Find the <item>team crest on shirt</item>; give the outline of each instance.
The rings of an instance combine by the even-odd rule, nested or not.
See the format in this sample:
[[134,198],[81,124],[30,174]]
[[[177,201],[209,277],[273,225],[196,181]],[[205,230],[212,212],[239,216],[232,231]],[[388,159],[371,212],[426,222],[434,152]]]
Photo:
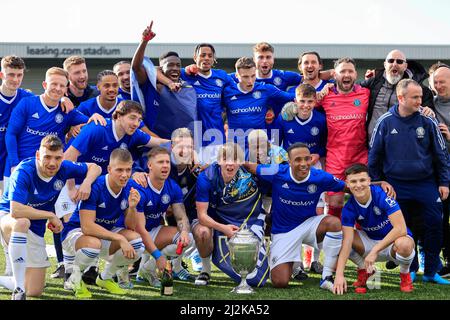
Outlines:
[[120,204],[120,206],[121,210],[125,210],[127,208],[128,204],[127,200],[125,199],[123,199]]
[[316,127],[312,127],[310,131],[311,135],[314,136],[318,135],[319,133],[319,129]]
[[273,83],[277,86],[281,85],[282,81],[283,80],[279,77],[275,77],[273,81]]
[[254,91],[256,92],[253,92],[252,96],[254,97],[252,98],[259,99],[261,98],[261,92],[259,91]]
[[386,197],[385,202],[386,200],[386,202],[390,207],[394,207],[396,204],[395,200],[389,197]]
[[125,143],[121,143],[120,147],[118,148],[123,149],[127,150],[128,148],[127,144]]
[[64,186],[64,182],[60,180],[57,180],[55,181],[53,186],[56,191],[60,191],[63,187]]
[[308,193],[310,193],[311,194],[316,192],[317,190],[317,186],[315,184],[312,184],[308,185],[307,189]]
[[168,194],[164,194],[161,199],[162,203],[164,204],[168,204],[170,201],[170,196]]
[[215,82],[218,87],[223,87],[223,81],[219,79],[216,79]]
[[354,105],[354,106],[358,107],[361,106],[361,101],[359,99],[355,99],[353,103]]
[[381,215],[381,210],[376,206],[375,207],[374,205],[373,210],[376,215]]
[[418,127],[416,130],[417,138],[424,138],[425,132],[424,128],[422,127]]
[[63,122],[64,118],[64,116],[60,113],[59,113],[55,115],[55,122],[59,124]]

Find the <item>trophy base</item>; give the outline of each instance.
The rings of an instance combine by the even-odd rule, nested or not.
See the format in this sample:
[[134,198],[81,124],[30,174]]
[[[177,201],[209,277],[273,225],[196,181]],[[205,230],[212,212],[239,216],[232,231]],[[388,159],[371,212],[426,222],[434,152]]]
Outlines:
[[253,288],[249,286],[245,287],[238,286],[234,288],[229,292],[239,294],[251,294],[255,293],[254,289]]

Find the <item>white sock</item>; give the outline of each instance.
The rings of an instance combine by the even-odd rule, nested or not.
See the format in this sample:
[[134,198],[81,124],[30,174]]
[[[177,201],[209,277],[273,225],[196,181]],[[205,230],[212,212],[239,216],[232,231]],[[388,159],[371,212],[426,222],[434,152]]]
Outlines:
[[14,291],[15,287],[15,282],[13,277],[11,276],[0,276],[0,286],[1,286],[11,291]]
[[[4,253],[5,257],[5,269],[4,274],[8,276],[11,276],[12,274],[12,268],[9,256],[9,249],[8,245],[4,239],[1,230],[0,233],[0,238]],[[0,218],[1,220],[1,215]]]
[[141,257],[141,261],[139,266],[139,270],[147,270],[145,269],[144,268],[145,264],[148,262],[151,256],[146,250],[142,255]]
[[124,256],[122,250],[118,249],[113,255],[112,259],[105,264],[105,270],[100,274],[103,280],[111,279],[115,275],[118,270],[133,263],[138,260],[141,256],[144,250],[144,246],[141,238],[130,241],[130,243],[133,247],[135,249],[136,255],[134,259],[129,259]]
[[351,261],[356,265],[359,270],[365,268],[364,259],[361,255],[359,255],[356,251],[352,249],[350,254],[349,257],[350,261]]
[[25,284],[24,286],[26,269],[27,253],[27,233],[12,232],[9,245],[9,254],[13,272],[13,276],[15,280],[15,288],[19,288],[25,291]]
[[172,260],[172,267],[174,272],[179,273],[183,268],[181,262],[182,264],[182,256],[178,256],[178,257]]
[[70,253],[63,249],[63,256],[65,271],[65,273],[72,273],[74,261],[75,261],[75,255],[71,255]]
[[207,272],[205,273],[211,274],[211,261],[210,257],[206,257],[208,258],[201,258],[202,262],[202,272]]
[[412,262],[415,255],[415,250],[413,250],[413,251],[408,257],[404,257],[397,253],[395,258],[399,263],[400,269],[400,273],[409,273],[410,266]]
[[313,260],[311,261],[317,261],[318,263],[320,256],[320,254],[321,250],[313,248]]
[[332,275],[335,270],[336,264],[342,243],[342,231],[337,232],[326,232],[323,242],[323,251],[325,256],[322,276],[322,280],[328,276]]
[[176,251],[177,245],[175,244],[172,244],[168,245],[161,250],[161,253],[165,256],[170,258],[177,257]]
[[73,265],[75,265],[79,268],[81,272],[88,268],[91,264],[95,264],[98,259],[98,256],[100,252],[100,249],[86,248],[82,248],[78,250],[77,250],[75,254],[75,257]]

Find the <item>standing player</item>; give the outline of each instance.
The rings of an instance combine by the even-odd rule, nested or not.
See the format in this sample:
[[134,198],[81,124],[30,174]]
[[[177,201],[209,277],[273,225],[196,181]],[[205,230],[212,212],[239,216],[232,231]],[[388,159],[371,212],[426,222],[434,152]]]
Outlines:
[[118,97],[124,100],[131,100],[131,86],[130,77],[131,63],[128,61],[119,61],[113,66],[113,70],[116,75],[117,75],[119,82],[119,93]]
[[[7,153],[5,141],[6,130],[9,122],[11,113],[15,106],[25,97],[33,95],[20,87],[24,76],[25,65],[24,61],[19,57],[12,55],[9,56],[6,56],[1,59],[1,65],[0,76],[2,83],[0,86],[0,195],[2,194],[3,188],[3,176],[7,159]],[[8,274],[10,270],[6,270]]]
[[100,93],[97,97],[89,99],[83,102],[78,106],[77,110],[82,113],[89,117],[96,113],[100,114],[105,118],[111,118],[112,114],[120,101],[124,100],[118,97],[119,83],[118,77],[113,71],[109,70],[102,70],[97,76],[97,87]]
[[[352,194],[345,206],[342,213],[343,237],[342,247],[337,264],[335,284],[333,292],[337,294],[343,294],[347,289],[344,273],[346,263],[349,258],[358,266],[358,279],[352,286],[359,287],[365,287],[369,276],[375,272],[373,264],[377,261],[394,261],[400,265],[400,291],[405,292],[412,292],[413,286],[409,270],[415,254],[413,238],[411,232],[407,227],[401,210],[397,202],[392,198],[388,197],[384,191],[378,186],[370,185],[370,179],[367,166],[362,164],[354,164],[346,170],[346,183]],[[355,224],[359,225],[361,229],[355,229]]]
[[[133,182],[133,187],[140,192],[140,201],[137,207],[137,219],[134,225],[127,225],[135,230],[141,235],[146,251],[142,259],[138,273],[138,277],[146,279],[154,286],[161,286],[156,275],[156,267],[162,271],[165,266],[166,259],[177,258],[172,261],[173,267],[174,277],[185,281],[194,279],[181,265],[181,258],[183,254],[176,253],[177,246],[180,242],[185,250],[189,249],[193,244],[189,223],[183,203],[183,194],[180,188],[175,181],[169,178],[170,172],[170,154],[165,148],[159,147],[155,147],[148,153],[148,164],[149,172],[147,180],[147,187],[143,187]],[[160,222],[170,205],[178,227],[170,226],[162,226]],[[118,226],[122,226],[125,222],[122,218],[118,223]],[[152,255],[153,259],[148,255]]]
[[1,230],[3,238],[9,245],[9,255],[13,271],[13,277],[0,277],[2,285],[13,291],[12,300],[24,300],[27,296],[40,296],[44,290],[46,268],[50,265],[47,255],[44,237],[47,220],[50,228],[54,233],[60,233],[63,227],[61,222],[54,212],[54,204],[67,179],[74,178],[84,179],[75,197],[81,200],[87,199],[91,190],[91,184],[100,174],[101,170],[97,165],[93,164],[74,163],[69,161],[63,161],[63,145],[60,139],[53,135],[48,135],[41,141],[40,146],[34,157],[22,161],[11,176],[10,188],[5,193],[0,203],[0,211],[7,214],[1,221]]
[[323,168],[325,162],[327,131],[325,116],[314,109],[316,102],[316,90],[310,84],[300,84],[296,90],[296,103],[297,112],[293,119],[288,121],[283,119],[282,114],[279,115],[275,123],[274,127],[279,130],[279,140],[285,150],[291,145],[296,142],[302,142],[306,144],[310,150],[312,157],[312,165],[319,163],[318,169]]
[[246,164],[251,172],[255,172],[259,178],[272,183],[272,241],[269,260],[272,284],[277,288],[283,288],[287,287],[292,274],[294,262],[300,262],[300,252],[302,243],[312,246],[317,250],[323,249],[325,256],[324,265],[320,287],[331,291],[333,287],[333,274],[340,249],[342,239],[341,222],[334,216],[316,215],[316,208],[323,191],[343,191],[345,183],[337,179],[330,174],[311,167],[312,158],[308,147],[302,143],[295,143],[288,148],[289,164],[273,165],[264,165]]
[[106,259],[105,270],[97,277],[95,282],[97,286],[107,289],[112,294],[124,295],[128,292],[121,288],[112,278],[120,269],[125,269],[140,257],[144,249],[140,235],[132,230],[115,227],[118,220],[125,215],[125,219],[135,221],[136,207],[140,199],[139,192],[131,186],[132,157],[128,150],[116,149],[111,153],[107,174],[100,177],[93,183],[90,196],[81,203],[66,225],[62,237],[65,256],[65,269],[72,274],[65,284],[65,288],[73,289],[77,298],[88,298],[92,296],[82,279],[82,272],[88,267],[96,264],[99,256]]
[[68,78],[67,72],[60,68],[53,67],[47,70],[43,86],[45,91],[42,95],[29,97],[22,100],[12,112],[11,117],[6,134],[6,144],[8,151],[8,159],[5,171],[5,177],[9,177],[14,168],[21,160],[33,156],[39,147],[40,142],[43,137],[49,134],[57,135],[63,142],[65,133],[69,127],[88,122],[92,120],[97,121],[99,120],[104,121],[103,117],[94,114],[90,119],[76,110],[71,110],[67,114],[63,112],[63,108],[61,100],[67,90]]
[[[321,71],[323,68],[323,62],[319,54],[314,51],[309,52],[301,53],[298,63],[298,68],[302,75],[302,79],[300,83],[308,84],[314,87],[317,92],[321,91],[327,84],[331,82],[330,79],[323,79],[326,77],[332,77],[333,72],[332,70],[326,71],[324,75],[321,75]],[[288,92],[295,92],[296,86],[294,86],[287,89]]]
[[96,87],[88,84],[88,73],[85,59],[80,56],[70,56],[64,60],[63,65],[63,69],[68,73],[69,81],[69,85],[67,91],[67,96],[73,103],[76,106],[80,105],[80,103],[89,99],[97,96],[99,93]]
[[[236,69],[236,75],[240,83],[233,83],[224,90],[223,98],[227,113],[228,125],[228,139],[231,141],[236,141],[243,147],[249,130],[256,129],[266,129],[266,120],[265,118],[268,106],[270,104],[281,107],[284,103],[294,100],[295,94],[289,94],[280,90],[272,85],[256,82],[256,66],[253,60],[247,57],[243,57],[238,59],[235,65]],[[280,109],[275,112],[279,113]]]

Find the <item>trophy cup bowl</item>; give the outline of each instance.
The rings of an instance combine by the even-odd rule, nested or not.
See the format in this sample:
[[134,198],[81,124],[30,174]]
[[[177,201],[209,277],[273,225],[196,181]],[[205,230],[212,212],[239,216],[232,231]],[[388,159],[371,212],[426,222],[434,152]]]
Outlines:
[[228,242],[231,265],[236,273],[238,273],[241,277],[241,283],[231,291],[240,294],[249,294],[255,292],[247,283],[246,279],[247,275],[255,270],[258,258],[260,246],[260,240],[250,231],[245,227],[236,233]]

